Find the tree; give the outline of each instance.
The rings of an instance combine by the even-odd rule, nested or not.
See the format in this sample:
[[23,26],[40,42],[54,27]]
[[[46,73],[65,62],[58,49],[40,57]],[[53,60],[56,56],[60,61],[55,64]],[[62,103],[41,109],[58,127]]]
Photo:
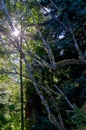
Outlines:
[[[16,49],[20,54],[21,52],[21,57],[25,64],[29,75],[24,77],[28,77],[28,80],[34,85],[31,85],[33,91],[33,87],[39,96],[41,100],[43,105],[44,105],[50,121],[60,130],[71,129],[79,126],[75,122],[71,122],[71,113],[73,118],[74,114],[74,113],[76,109],[75,105],[79,106],[82,105],[81,101],[81,97],[80,97],[84,91],[86,83],[85,84],[86,79],[85,74],[86,59],[85,54],[85,12],[85,2],[81,0],[73,1],[66,0],[62,1],[59,0],[55,1],[50,0],[44,1],[45,0],[38,2],[31,1],[33,2],[28,1],[16,2],[15,6],[16,6],[15,14],[17,13],[20,15],[14,15],[15,19],[17,18],[17,20],[20,27],[21,25],[21,30],[20,39],[17,37],[10,38],[10,35],[9,35],[3,31],[2,33],[6,36],[9,41]],[[7,19],[10,26],[13,31],[15,30],[14,26],[12,25],[12,21],[9,16],[10,15],[6,15],[6,19]],[[79,98],[80,103],[78,105],[77,102],[77,98]],[[77,92],[78,90],[78,97],[74,96]],[[20,46],[19,42],[22,42],[22,47]],[[80,89],[80,86],[83,81],[83,85]],[[21,10],[22,8],[22,13],[20,12]],[[83,123],[83,120],[80,122]],[[29,81],[28,84],[30,85]],[[73,73],[76,72],[76,74]],[[81,94],[80,92],[81,89]],[[71,98],[70,96],[71,93]]]
[[16,84],[17,79],[18,81],[17,75],[15,79],[13,75],[15,74],[12,74],[11,69],[10,67],[12,67],[6,59],[8,57],[5,55],[6,53],[4,52],[4,57],[2,52],[1,50],[2,57],[0,57],[0,129],[3,130],[7,129],[8,130],[8,129],[13,130],[11,129],[18,130],[20,127],[20,119],[19,121],[20,115],[19,117],[20,113],[19,98],[19,94],[18,90],[19,92],[18,84]]

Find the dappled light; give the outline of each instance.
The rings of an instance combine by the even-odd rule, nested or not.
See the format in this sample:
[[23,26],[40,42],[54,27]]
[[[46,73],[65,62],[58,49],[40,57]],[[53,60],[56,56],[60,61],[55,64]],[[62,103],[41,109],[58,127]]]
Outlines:
[[1,0],[0,3],[0,130],[80,130],[86,128],[86,79],[86,8],[86,4],[84,0],[28,0],[6,0],[8,1]]

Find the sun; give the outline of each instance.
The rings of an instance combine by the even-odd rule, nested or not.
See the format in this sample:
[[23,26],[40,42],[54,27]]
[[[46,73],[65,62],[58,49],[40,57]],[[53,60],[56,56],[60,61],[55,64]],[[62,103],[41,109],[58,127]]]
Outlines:
[[18,37],[20,33],[19,30],[15,28],[13,32],[12,33],[13,38],[14,37]]

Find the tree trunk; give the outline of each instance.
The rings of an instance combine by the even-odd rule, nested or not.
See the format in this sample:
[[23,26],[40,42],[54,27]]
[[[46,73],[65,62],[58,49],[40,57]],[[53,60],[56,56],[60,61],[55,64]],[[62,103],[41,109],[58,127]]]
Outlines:
[[26,126],[26,130],[31,130],[32,129],[36,130],[37,128],[38,126],[39,128],[39,124],[41,120],[40,119],[42,115],[42,110],[41,101],[38,95],[36,94],[34,94],[32,99],[27,99],[26,103],[25,112],[25,118]]

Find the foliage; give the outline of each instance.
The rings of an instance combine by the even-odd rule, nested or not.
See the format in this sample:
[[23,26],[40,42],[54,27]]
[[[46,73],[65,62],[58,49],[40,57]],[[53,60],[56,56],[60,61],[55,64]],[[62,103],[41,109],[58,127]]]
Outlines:
[[[83,125],[85,121],[84,118],[85,114],[82,110],[82,106],[85,102],[86,98],[85,94],[86,80],[86,42],[85,38],[86,30],[86,15],[85,17],[86,11],[86,5],[84,0],[62,0],[64,1],[58,0],[48,0],[30,1],[15,1],[15,4],[10,3],[10,1],[6,1],[7,9],[9,13],[7,17],[5,10],[0,13],[0,16],[3,16],[1,22],[0,26],[1,36],[0,46],[2,42],[2,46],[0,48],[0,53],[3,58],[1,58],[2,63],[0,65],[3,74],[4,70],[8,75],[10,71],[12,71],[9,75],[0,76],[1,80],[0,82],[5,84],[5,86],[8,81],[8,89],[6,88],[4,89],[14,91],[13,95],[9,95],[5,93],[4,97],[7,99],[7,104],[6,109],[2,104],[1,108],[4,107],[3,111],[5,111],[7,115],[5,116],[10,119],[6,121],[5,117],[2,112],[2,115],[1,124],[2,129],[9,129],[16,130],[20,128],[20,117],[19,119],[20,113],[20,106],[17,92],[18,88],[11,84],[15,83],[10,81],[14,79],[19,82],[19,77],[16,76],[16,74],[19,74],[19,58],[20,58],[19,54],[21,54],[22,66],[23,85],[25,97],[25,105],[23,104],[25,108],[24,110],[26,114],[25,117],[26,125],[26,129],[31,129],[31,127],[36,126],[36,129],[50,129],[66,130],[64,129],[71,130],[77,128]],[[15,30],[17,27],[20,33],[16,38],[13,34],[11,37],[11,31]],[[6,20],[4,23],[4,13],[6,16]],[[1,97],[3,97],[3,94],[1,90]],[[3,55],[5,51],[6,55],[4,57]],[[32,121],[31,125],[28,120]],[[8,62],[8,56],[10,59]],[[15,76],[11,74],[15,74]],[[10,103],[8,102],[10,99]],[[27,127],[30,126],[30,128]]]
[[[74,115],[73,113],[72,117],[70,117],[70,118],[67,122],[70,124],[72,124],[76,126],[76,128],[79,127],[77,128],[81,128],[83,123],[83,121],[84,123],[86,118],[86,114],[81,108],[80,110],[77,106],[74,111]],[[72,129],[74,129],[73,127]]]

